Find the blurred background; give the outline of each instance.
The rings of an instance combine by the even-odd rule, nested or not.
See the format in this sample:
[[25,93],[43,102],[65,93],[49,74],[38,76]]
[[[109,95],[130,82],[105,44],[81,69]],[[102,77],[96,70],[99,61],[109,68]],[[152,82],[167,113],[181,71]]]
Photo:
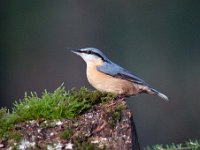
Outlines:
[[44,89],[52,91],[64,82],[66,89],[70,89],[75,86],[78,89],[83,86],[93,89],[87,81],[85,71],[86,66],[82,59],[74,54],[70,53],[69,48],[74,48],[95,47],[100,49],[114,62],[126,68],[140,77],[157,89],[164,93],[169,97],[170,101],[166,102],[158,97],[146,95],[142,95],[130,98],[128,100],[129,107],[133,113],[141,146],[144,147],[148,145],[161,144],[179,143],[189,139],[200,139],[200,100],[199,96],[200,90],[200,1],[178,0],[168,1],[150,0],[146,1],[134,0],[114,1],[110,0],[106,1],[72,1],[68,0],[62,1],[29,1],[25,0],[11,1],[0,1],[0,16],[1,22],[0,26],[1,34],[0,65],[1,69],[0,80],[0,106],[11,108],[13,101],[24,98],[24,92],[36,91],[39,96]]

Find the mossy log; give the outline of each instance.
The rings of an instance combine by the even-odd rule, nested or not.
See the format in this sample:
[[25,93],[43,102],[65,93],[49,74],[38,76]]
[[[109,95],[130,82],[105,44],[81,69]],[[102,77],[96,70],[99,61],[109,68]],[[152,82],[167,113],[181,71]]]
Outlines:
[[[107,103],[94,105],[90,110],[79,116],[72,119],[64,119],[51,121],[39,120],[26,121],[15,125],[14,129],[21,137],[18,144],[18,148],[25,149],[33,148],[44,149],[44,148],[51,149],[99,149],[132,150],[139,150],[139,145],[135,125],[131,114],[124,99],[116,99],[118,100],[111,101]],[[8,140],[6,141],[1,141],[3,148],[7,149],[9,146],[14,145],[13,141]]]
[[[69,92],[65,92],[64,88],[60,87],[53,93],[49,93],[45,92],[41,98],[35,96],[27,97],[21,102],[15,105],[13,113],[6,113],[5,109],[1,109],[0,114],[0,123],[1,121],[0,129],[1,133],[0,144],[0,149],[79,149],[77,150],[86,149],[101,149],[130,150],[128,149],[139,150],[139,145],[136,130],[132,115],[127,106],[125,99],[117,98],[111,98],[111,96],[94,91],[89,91],[85,89],[82,89],[78,92],[71,91]],[[62,100],[57,100],[57,104],[53,103],[58,97]],[[75,116],[70,117],[69,112]],[[48,115],[50,116],[45,116],[44,113]],[[89,109],[82,109],[84,107]],[[84,97],[84,99],[80,100]]]

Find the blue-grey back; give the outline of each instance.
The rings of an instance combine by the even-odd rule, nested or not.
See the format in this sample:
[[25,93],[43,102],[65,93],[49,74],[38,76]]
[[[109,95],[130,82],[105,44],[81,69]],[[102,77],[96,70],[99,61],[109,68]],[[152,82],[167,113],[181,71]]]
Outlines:
[[129,80],[132,82],[139,84],[147,85],[147,83],[135,75],[134,75],[125,69],[118,65],[110,61],[111,62],[103,62],[105,63],[101,66],[99,66],[98,65],[97,70],[109,75],[120,78],[124,79]]

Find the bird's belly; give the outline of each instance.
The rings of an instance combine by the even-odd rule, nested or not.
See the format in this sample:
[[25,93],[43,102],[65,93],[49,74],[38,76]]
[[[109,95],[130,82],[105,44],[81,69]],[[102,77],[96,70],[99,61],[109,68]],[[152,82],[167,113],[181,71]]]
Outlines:
[[138,89],[132,82],[118,78],[113,77],[100,72],[95,70],[92,71],[90,70],[87,71],[87,77],[90,84],[98,90],[101,91],[105,92],[109,92],[121,95],[132,96],[130,95],[135,95],[139,92]]

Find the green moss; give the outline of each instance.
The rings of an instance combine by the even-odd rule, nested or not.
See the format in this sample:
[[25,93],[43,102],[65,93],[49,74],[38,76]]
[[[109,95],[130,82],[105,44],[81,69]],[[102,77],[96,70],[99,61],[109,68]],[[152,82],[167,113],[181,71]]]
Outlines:
[[16,115],[10,113],[9,110],[8,110],[5,108],[1,108],[0,111],[0,139],[3,138],[7,138],[10,132],[12,132],[12,128],[14,124],[18,118]]
[[74,142],[74,147],[75,145],[76,149],[81,150],[96,150],[97,148],[97,147],[89,142],[88,141],[84,142],[77,140],[72,141]]
[[84,142],[77,139],[75,140],[73,140],[74,145],[75,149],[82,150],[106,150],[106,145],[105,145],[101,148],[97,147],[97,145],[93,144],[88,141],[84,141]]
[[185,144],[174,144],[174,143],[170,145],[162,146],[164,145],[157,145],[150,147],[145,148],[145,150],[199,150],[200,148],[200,141],[196,140],[188,140],[190,141],[183,143]]
[[73,131],[70,129],[68,128],[64,130],[61,134],[61,138],[67,140],[72,136]]
[[115,111],[120,112],[125,109],[125,105],[123,104],[118,104],[115,109]]
[[109,93],[104,93],[97,91],[92,91],[85,88],[82,88],[78,91],[77,91],[73,89],[69,91],[65,91],[64,86],[62,85],[59,87],[52,93],[45,90],[40,98],[35,92],[31,92],[29,96],[26,92],[24,99],[15,102],[14,105],[12,113],[11,113],[5,108],[1,108],[0,111],[0,139],[4,138],[8,138],[9,135],[8,132],[11,128],[12,129],[15,123],[21,122],[29,120],[42,120],[40,119],[49,120],[66,118],[68,119],[73,118],[81,114],[85,111],[92,107],[95,104],[102,103],[113,99],[114,97],[115,96]]
[[119,104],[113,108],[109,109],[108,109],[107,113],[108,117],[108,123],[112,129],[113,128],[114,128],[119,121],[120,123],[121,117],[121,112],[125,107],[125,105],[123,104]]
[[22,139],[22,135],[17,132],[9,132],[9,137],[12,137],[13,140],[17,142],[18,142]]
[[121,116],[119,112],[109,112],[111,113],[110,117],[111,116],[108,121],[108,125],[109,124],[111,128],[114,128],[117,122],[119,122]]

